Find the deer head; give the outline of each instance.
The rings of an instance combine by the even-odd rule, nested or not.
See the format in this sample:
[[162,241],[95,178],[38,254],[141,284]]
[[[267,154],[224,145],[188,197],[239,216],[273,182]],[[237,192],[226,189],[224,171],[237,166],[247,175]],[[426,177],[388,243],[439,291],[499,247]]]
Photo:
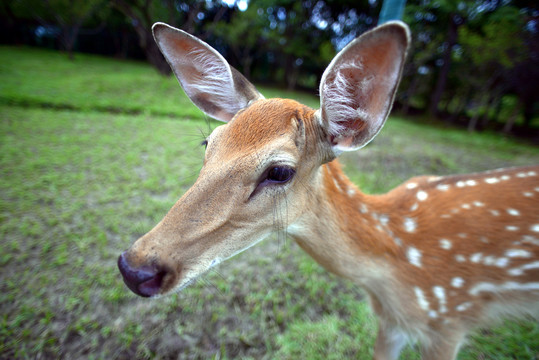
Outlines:
[[409,30],[403,23],[393,21],[368,32],[353,41],[336,56],[324,73],[320,86],[321,108],[316,111],[292,100],[266,99],[237,71],[231,67],[219,53],[196,37],[162,23],[153,26],[155,40],[189,98],[206,114],[225,123],[215,129],[205,141],[207,146],[203,166],[195,183],[178,201],[155,228],[139,239],[117,261],[127,287],[137,294],[146,297],[164,294],[181,289],[214,266],[261,241],[273,232],[298,225],[301,218],[311,210],[322,180],[321,167],[342,152],[364,147],[380,131],[389,113],[401,75],[409,41]]

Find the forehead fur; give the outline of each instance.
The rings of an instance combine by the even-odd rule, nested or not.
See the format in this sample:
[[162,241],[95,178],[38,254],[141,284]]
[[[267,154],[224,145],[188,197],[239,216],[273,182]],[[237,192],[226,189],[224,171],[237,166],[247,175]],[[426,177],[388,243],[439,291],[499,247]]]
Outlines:
[[259,148],[265,144],[278,138],[289,134],[293,134],[297,124],[290,120],[294,118],[304,121],[307,112],[312,112],[313,110],[293,100],[283,99],[264,99],[255,102],[244,110],[240,111],[228,125],[223,135],[225,147],[230,147],[238,151],[246,151]]

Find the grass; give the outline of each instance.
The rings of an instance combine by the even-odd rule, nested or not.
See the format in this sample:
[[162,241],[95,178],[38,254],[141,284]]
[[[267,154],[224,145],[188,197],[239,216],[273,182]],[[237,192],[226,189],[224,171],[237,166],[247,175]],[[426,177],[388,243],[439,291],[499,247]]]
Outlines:
[[[203,149],[198,144],[216,123],[207,120],[188,102],[174,79],[163,79],[145,64],[78,55],[73,64],[58,53],[25,48],[1,47],[0,58],[0,358],[55,358],[116,359],[146,358],[227,359],[330,359],[363,358],[371,355],[377,323],[355,286],[327,273],[291,242],[272,238],[225,263],[182,293],[153,301],[138,298],[126,289],[115,266],[118,254],[155,225],[194,181],[202,163]],[[420,172],[440,174],[483,170],[500,166],[535,164],[539,159],[539,149],[491,134],[470,134],[458,130],[429,128],[393,117],[372,145],[342,158],[349,176],[367,192],[381,192]],[[507,321],[500,325],[476,332],[458,359],[536,359],[539,352],[539,327],[534,321]],[[263,88],[265,95],[299,98],[294,94]],[[408,347],[401,359],[418,359],[415,347]],[[303,101],[316,107],[316,99],[299,94]]]

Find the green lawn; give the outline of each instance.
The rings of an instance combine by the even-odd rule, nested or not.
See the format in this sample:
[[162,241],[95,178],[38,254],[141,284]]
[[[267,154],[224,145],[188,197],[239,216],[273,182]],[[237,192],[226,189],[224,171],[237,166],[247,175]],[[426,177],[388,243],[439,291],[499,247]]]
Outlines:
[[[26,48],[0,47],[0,358],[81,359],[177,358],[194,359],[332,359],[365,358],[371,355],[377,322],[364,302],[360,290],[320,268],[293,243],[278,235],[224,263],[182,293],[156,300],[139,299],[126,288],[115,265],[118,254],[155,225],[195,180],[203,158],[202,138],[218,124],[208,120],[190,104],[173,78],[164,79],[146,64],[79,55],[70,63],[62,54]],[[371,146],[343,157],[348,175],[367,192],[381,192],[414,175],[423,173],[442,174],[485,170],[494,167],[539,164],[539,149],[492,134],[469,134],[460,130],[421,126],[394,116]],[[539,325],[533,321],[507,321],[496,327],[476,332],[458,359],[538,359],[539,350]],[[309,96],[262,88],[265,95],[297,98],[315,107],[317,100]],[[401,359],[419,359],[415,349],[410,346]]]

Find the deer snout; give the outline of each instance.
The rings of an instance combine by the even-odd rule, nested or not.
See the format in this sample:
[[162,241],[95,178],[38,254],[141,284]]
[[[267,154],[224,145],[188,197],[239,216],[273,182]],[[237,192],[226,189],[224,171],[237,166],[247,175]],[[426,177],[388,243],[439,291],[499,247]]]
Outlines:
[[154,265],[145,265],[138,267],[130,265],[125,251],[118,257],[118,267],[125,283],[131,291],[140,296],[145,297],[150,297],[156,295],[161,291],[163,284],[163,280],[168,271],[165,268]]

